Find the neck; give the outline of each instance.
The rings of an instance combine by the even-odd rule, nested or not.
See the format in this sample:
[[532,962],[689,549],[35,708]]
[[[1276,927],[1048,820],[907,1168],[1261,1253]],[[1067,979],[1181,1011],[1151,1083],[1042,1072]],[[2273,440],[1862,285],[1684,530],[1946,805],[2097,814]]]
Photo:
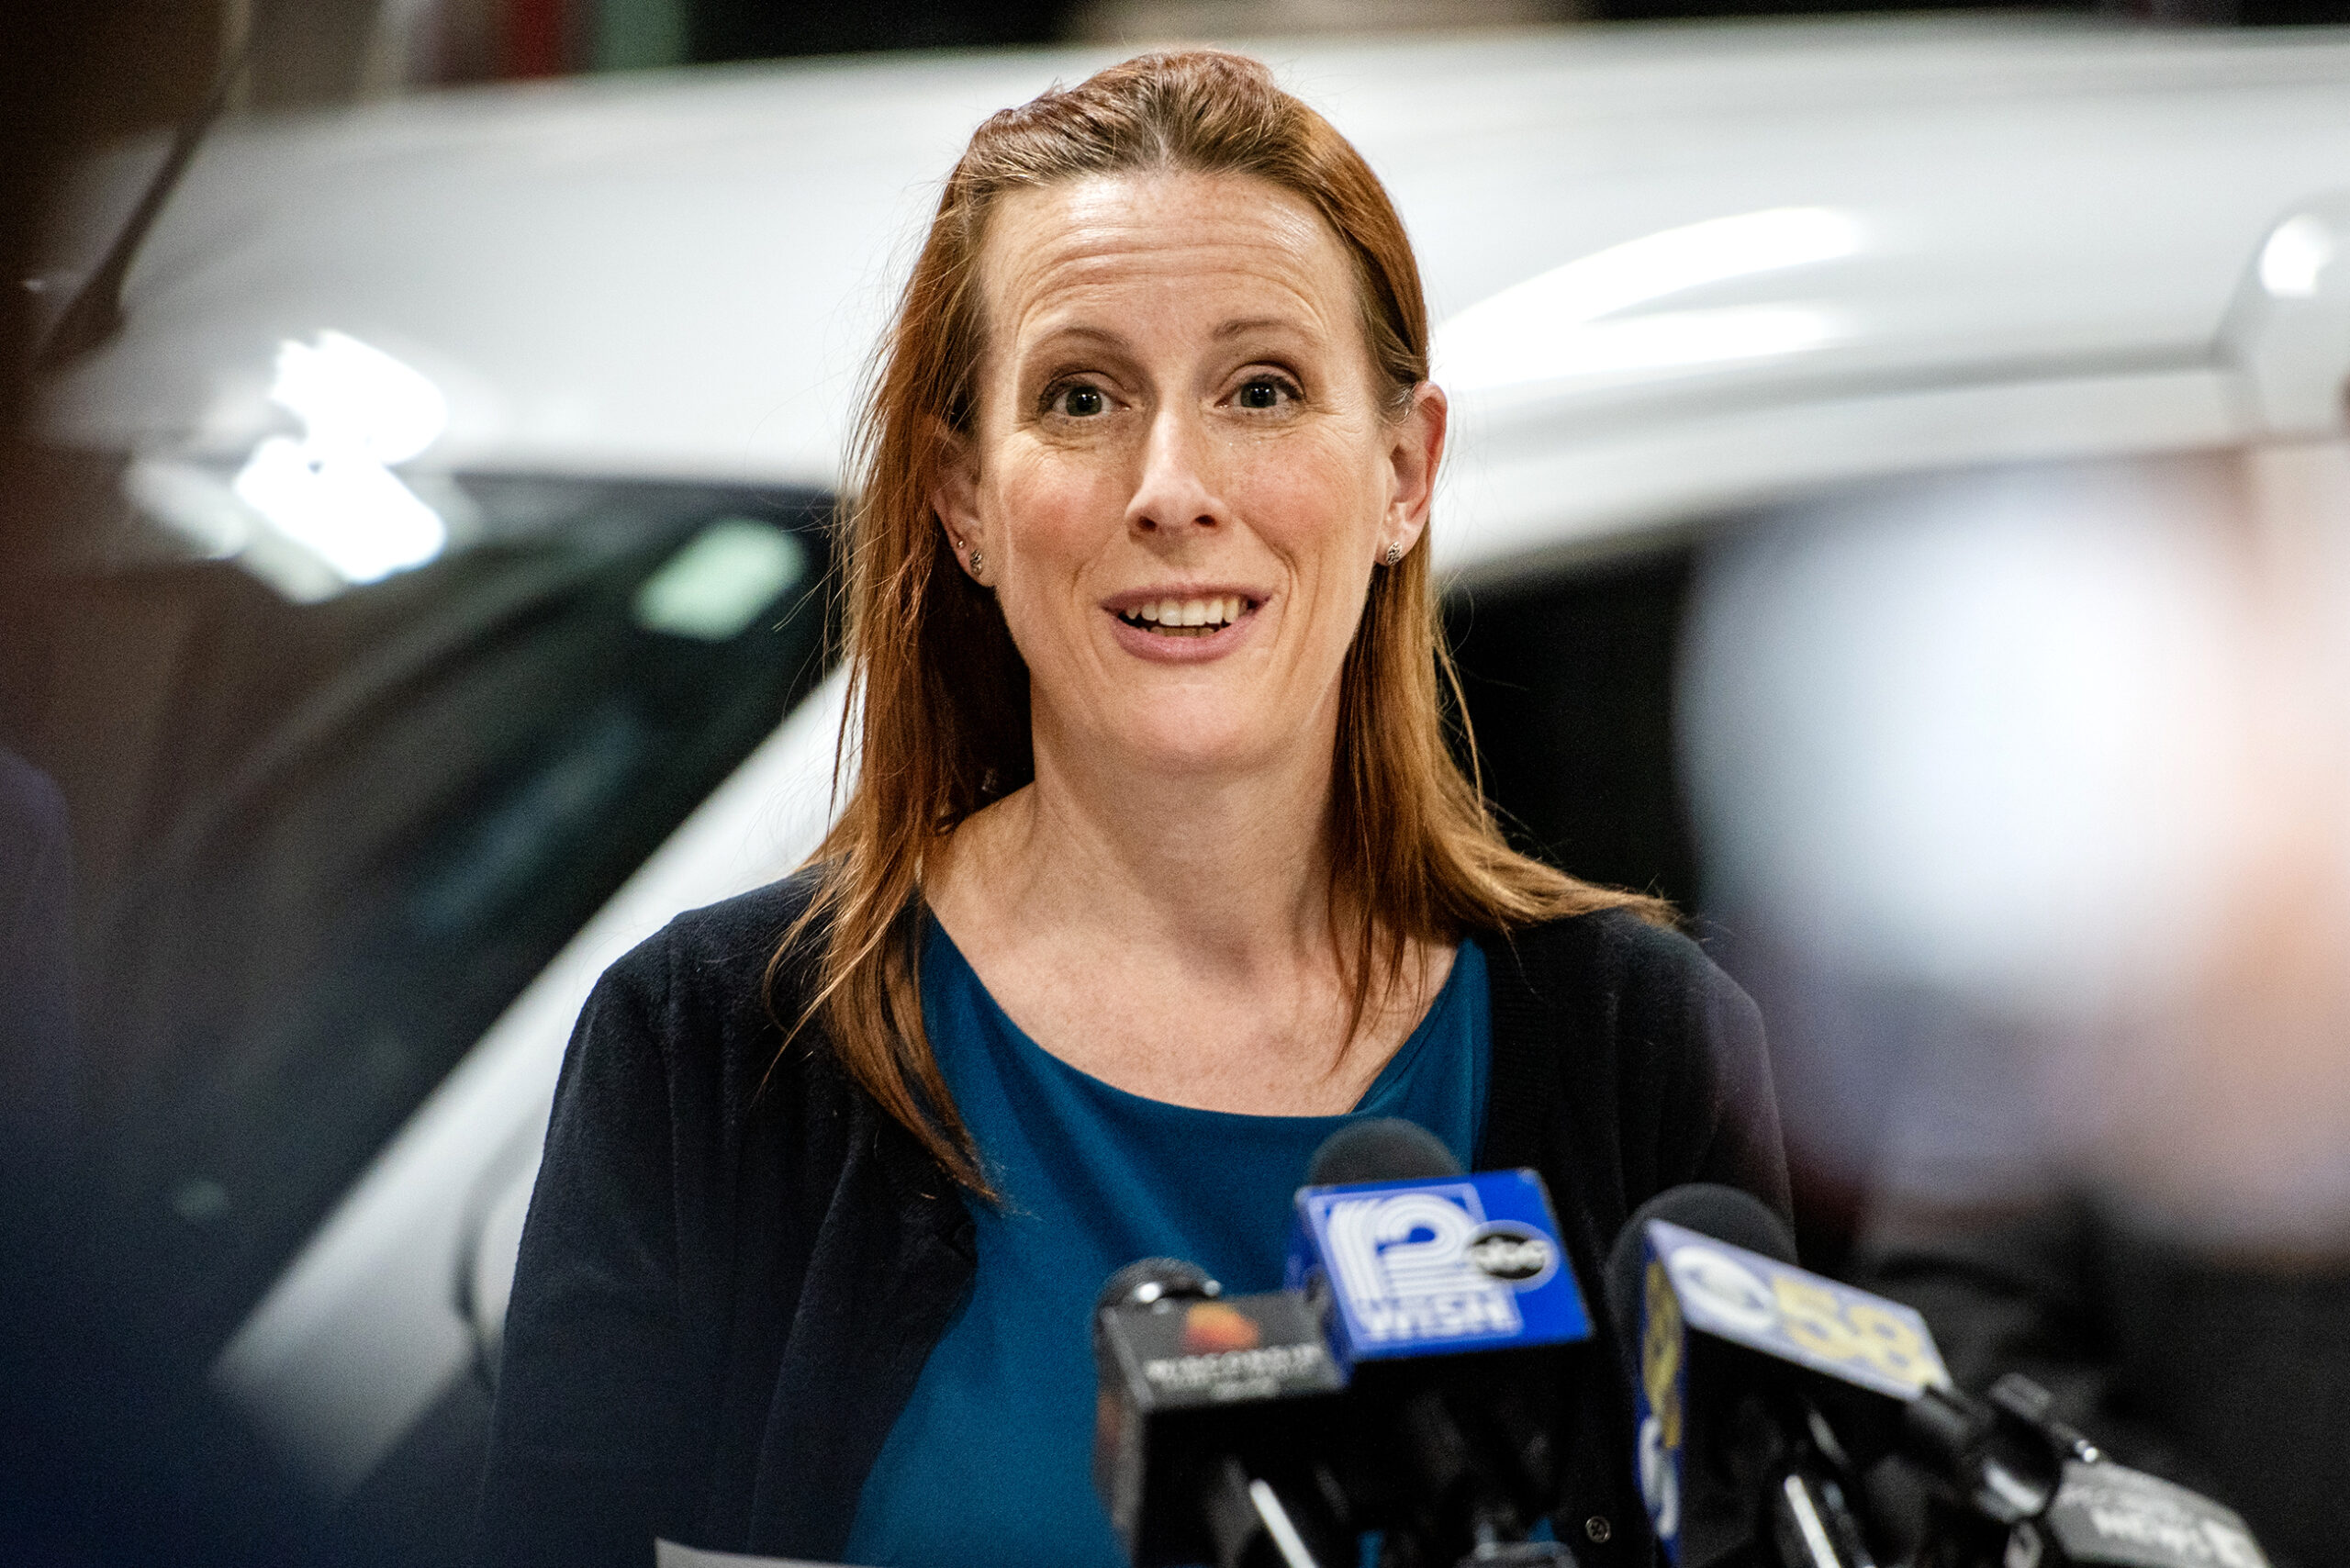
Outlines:
[[1253,767],[1177,771],[1112,753],[1095,743],[1064,741],[1041,721],[1035,728],[1034,783],[975,818],[957,834],[948,877],[971,877],[985,886],[984,904],[1013,912],[1032,933],[1053,928],[1095,941],[1180,951],[1204,967],[1238,974],[1316,961],[1330,951],[1328,825],[1336,727],[1333,714],[1316,728],[1325,733]]

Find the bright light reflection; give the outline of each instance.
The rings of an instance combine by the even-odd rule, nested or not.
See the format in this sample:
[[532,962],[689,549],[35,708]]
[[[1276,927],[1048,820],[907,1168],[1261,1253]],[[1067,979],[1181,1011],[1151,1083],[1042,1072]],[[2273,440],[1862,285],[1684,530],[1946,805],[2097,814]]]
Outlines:
[[1454,316],[1436,332],[1437,379],[1453,390],[1506,386],[1582,375],[1687,364],[1812,349],[1834,334],[1834,322],[1825,312],[1784,305],[1683,312],[1602,324],[1603,318],[1698,286],[1745,275],[1837,259],[1858,252],[1865,239],[1862,224],[1850,213],[1818,207],[1785,207],[1705,220],[1609,247],[1502,291]]
[[1560,339],[1539,374],[1512,377],[1520,381],[1603,375],[1767,357],[1815,349],[1845,333],[1841,319],[1832,312],[1808,306],[1757,306],[1669,313],[1594,324]]
[[2317,294],[2321,274],[2335,256],[2334,240],[2324,222],[2313,215],[2302,214],[2287,220],[2274,230],[2261,252],[2258,266],[2260,280],[2266,292],[2276,297],[2311,297]]
[[303,421],[302,437],[270,436],[257,445],[231,488],[281,533],[316,554],[349,583],[367,583],[431,560],[448,543],[445,521],[388,469],[425,450],[447,425],[445,398],[428,378],[388,354],[338,331],[321,331],[311,345],[287,341],[279,345],[270,398]]

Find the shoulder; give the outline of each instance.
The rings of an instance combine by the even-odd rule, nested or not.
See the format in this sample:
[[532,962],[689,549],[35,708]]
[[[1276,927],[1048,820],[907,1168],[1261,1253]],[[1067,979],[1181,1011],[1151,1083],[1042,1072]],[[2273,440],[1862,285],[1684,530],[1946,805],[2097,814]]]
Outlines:
[[[785,938],[811,905],[819,875],[811,868],[732,898],[680,913],[607,968],[582,1009],[565,1066],[565,1091],[626,1077],[641,1096],[658,1085],[675,1110],[688,1101],[701,1113],[733,1118],[785,1064],[782,1055],[797,989],[791,966],[769,978]],[[804,1064],[808,1052],[793,1052],[789,1057]]]
[[808,868],[790,876],[726,900],[679,913],[610,965],[597,990],[622,992],[644,1008],[695,1015],[707,1022],[732,1021],[746,1007],[766,1014],[770,973],[785,938],[809,909],[818,885],[819,872]]
[[722,988],[745,980],[761,984],[784,936],[807,912],[820,882],[819,868],[809,867],[781,879],[720,902],[679,913],[611,966],[614,973],[648,977],[658,971],[675,980]]
[[1759,1037],[1760,1021],[1744,991],[1687,935],[1618,908],[1572,916],[1482,938],[1498,989],[1505,983],[1525,991],[1524,1001],[1547,1010],[1564,1008],[1604,1015],[1614,1024],[1664,1037],[1713,1021],[1734,1026],[1751,1022]]
[[[780,1343],[797,1284],[792,1270],[827,1211],[852,1130],[824,1077],[797,1050],[787,1055],[766,995],[769,962],[808,902],[814,879],[804,874],[679,916],[610,966],[588,998],[563,1063],[508,1306],[483,1498],[484,1561],[554,1561],[547,1541],[565,1539],[576,1561],[618,1561],[656,1531],[676,1535],[707,1481],[700,1468],[760,1417],[711,1396],[744,1344]],[[750,1385],[773,1386],[772,1357],[759,1349]],[[729,1338],[748,1324],[754,1339]]]
[[1686,1180],[1729,1180],[1785,1208],[1786,1192],[1776,1108],[1760,1012],[1742,989],[1684,933],[1651,924],[1626,911],[1609,909],[1480,938],[1488,958],[1496,1091],[1507,1089],[1523,1103],[1515,1109],[1494,1102],[1495,1127],[1543,1143],[1569,1126],[1586,1154],[1607,1148],[1629,1191],[1646,1194]]

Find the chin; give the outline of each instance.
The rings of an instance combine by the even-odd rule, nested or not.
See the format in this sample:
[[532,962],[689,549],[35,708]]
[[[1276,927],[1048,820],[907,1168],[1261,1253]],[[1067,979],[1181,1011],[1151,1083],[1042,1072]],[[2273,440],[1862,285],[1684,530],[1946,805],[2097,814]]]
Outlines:
[[1236,722],[1229,713],[1208,716],[1187,715],[1178,711],[1157,713],[1147,724],[1125,727],[1123,745],[1150,767],[1168,772],[1198,773],[1245,771],[1275,760],[1295,745],[1303,726],[1281,726],[1260,722]]

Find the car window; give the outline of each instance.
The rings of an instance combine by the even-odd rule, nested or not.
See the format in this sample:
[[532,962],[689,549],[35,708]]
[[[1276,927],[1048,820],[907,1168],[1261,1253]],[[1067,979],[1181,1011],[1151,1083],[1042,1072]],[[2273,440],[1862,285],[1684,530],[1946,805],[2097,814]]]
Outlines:
[[1673,723],[1674,665],[1691,577],[1693,551],[1679,545],[1453,592],[1444,607],[1488,796],[1515,844],[1587,880],[1663,894],[1684,912],[1696,909],[1698,870],[1676,776]]
[[192,558],[140,513],[112,527],[107,548],[67,551],[3,629],[6,735],[63,789],[76,833],[82,1107],[91,1182],[123,1255],[151,1272],[174,1342],[208,1355],[368,1160],[552,956],[822,675],[828,504],[821,495],[743,488],[475,478],[444,482],[435,499],[466,523],[429,563],[305,600],[246,562]]

